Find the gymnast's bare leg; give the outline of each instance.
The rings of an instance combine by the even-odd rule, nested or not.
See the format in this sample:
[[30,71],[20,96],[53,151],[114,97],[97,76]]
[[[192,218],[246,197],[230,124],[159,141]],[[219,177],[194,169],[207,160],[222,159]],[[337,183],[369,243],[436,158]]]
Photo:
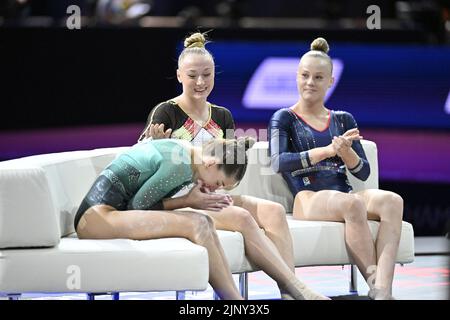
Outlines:
[[[353,194],[344,193],[337,191],[325,190],[316,192],[310,191],[301,191],[295,197],[293,210],[294,218],[302,220],[316,220],[345,222],[345,240],[348,249],[360,271],[368,283],[370,289],[369,296],[373,299],[392,299],[392,285],[395,263],[399,242],[402,222],[403,200],[395,193],[375,189],[366,190]],[[367,219],[380,221],[380,227],[375,244],[374,243],[367,223]]]
[[314,292],[303,283],[296,278],[291,267],[287,265],[280,253],[272,241],[262,231],[249,211],[243,208],[232,205],[218,211],[205,211],[206,214],[210,215],[214,222],[216,229],[235,231],[240,232],[243,236],[244,240],[245,252],[250,261],[256,265],[264,271],[277,282],[279,287],[285,292],[289,293],[294,298],[300,300],[308,300],[312,299],[321,300],[328,300],[329,298]]
[[110,239],[123,238],[137,240],[143,240],[170,237],[183,237],[207,249],[209,260],[209,282],[219,296],[226,300],[241,300],[242,298],[235,284],[211,218],[206,215],[197,212],[181,211],[150,211],[138,210],[118,211],[107,205],[97,205],[88,209],[81,218],[77,228],[77,233],[80,239]]
[[[284,208],[281,204],[271,201],[250,196],[232,196],[234,205],[245,209],[252,215],[259,227],[263,229],[265,234],[277,249],[284,261],[295,275],[295,270],[293,248],[293,242],[286,218],[286,213]],[[292,299],[292,297],[282,288],[280,288],[281,299]]]

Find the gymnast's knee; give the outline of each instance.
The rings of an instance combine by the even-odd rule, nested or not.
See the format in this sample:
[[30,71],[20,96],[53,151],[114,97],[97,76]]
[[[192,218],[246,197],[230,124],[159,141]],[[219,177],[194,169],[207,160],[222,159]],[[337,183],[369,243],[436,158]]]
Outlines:
[[235,230],[236,231],[243,232],[247,230],[251,230],[253,228],[259,228],[255,220],[249,211],[243,208],[235,206],[230,206],[225,209],[226,211],[227,209],[227,213],[229,216],[229,220],[232,221],[233,226],[232,226]]
[[213,222],[212,218],[207,215],[198,213],[193,213],[192,220],[189,226],[185,226],[188,233],[188,238],[195,243],[201,244],[211,239],[215,234],[214,222]]
[[362,223],[367,223],[367,209],[364,200],[360,197],[356,195],[347,195],[340,199],[340,204],[339,209],[345,222]]

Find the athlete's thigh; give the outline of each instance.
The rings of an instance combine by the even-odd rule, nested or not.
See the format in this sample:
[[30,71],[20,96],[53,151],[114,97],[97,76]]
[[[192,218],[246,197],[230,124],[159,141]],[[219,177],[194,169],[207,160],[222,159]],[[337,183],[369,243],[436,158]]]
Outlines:
[[119,211],[110,206],[104,205],[97,205],[88,209],[81,218],[77,228],[77,233],[83,238],[97,238],[106,239],[123,238],[139,240],[172,237],[189,237],[194,226],[205,219],[202,219],[199,213],[188,211],[164,211],[142,210],[133,210]]
[[395,195],[393,192],[379,189],[367,189],[355,193],[360,196],[364,201],[366,205],[367,209],[368,219],[373,220],[379,221],[381,212],[380,208],[386,205],[386,201],[390,198],[391,195]]
[[286,219],[284,207],[280,204],[273,201],[268,200],[251,196],[244,195],[242,196],[233,196],[234,205],[242,208],[248,211],[253,217],[257,223],[260,227],[264,227],[274,219],[278,219],[281,218]]
[[238,206],[233,205],[225,208],[219,211],[215,211],[195,209],[187,208],[179,209],[180,211],[189,210],[195,212],[202,213],[207,215],[213,220],[215,229],[221,230],[234,231],[238,231],[242,226],[242,221],[249,221],[250,219],[255,220],[248,211]]
[[301,191],[295,196],[294,202],[293,215],[295,219],[304,220],[331,221],[335,221],[340,222],[344,221],[343,212],[343,208],[351,203],[354,199],[355,195],[332,190],[311,191],[307,190]]

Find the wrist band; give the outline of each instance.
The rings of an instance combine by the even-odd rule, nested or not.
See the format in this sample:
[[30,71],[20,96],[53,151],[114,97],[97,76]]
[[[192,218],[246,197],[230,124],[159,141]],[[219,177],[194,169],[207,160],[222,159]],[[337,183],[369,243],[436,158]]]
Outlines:
[[311,166],[311,164],[309,156],[309,152],[308,151],[300,153],[300,157],[301,163],[303,168],[306,168]]
[[354,168],[348,170],[353,174],[355,174],[359,172],[362,168],[364,163],[363,162],[361,158],[359,158],[359,162],[358,163]]

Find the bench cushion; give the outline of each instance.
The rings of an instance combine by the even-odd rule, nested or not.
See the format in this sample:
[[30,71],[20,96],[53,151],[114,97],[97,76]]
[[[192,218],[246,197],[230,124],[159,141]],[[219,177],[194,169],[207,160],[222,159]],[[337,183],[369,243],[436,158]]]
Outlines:
[[12,167],[4,166],[0,168],[0,248],[15,247],[28,247],[51,246],[58,244],[60,237],[57,215],[53,205],[48,185],[47,178],[43,169],[39,167],[27,166],[20,168],[16,166]]
[[[0,251],[0,292],[97,292],[120,291],[156,291],[179,290],[203,290],[207,288],[209,272],[207,251],[203,247],[196,245],[185,239],[175,238],[135,241],[125,239],[105,240],[80,240],[75,237],[67,237],[62,239],[58,245],[52,248],[21,250],[9,249]],[[79,281],[74,278],[80,274]]]
[[[344,237],[344,223],[336,222],[314,221],[304,221],[294,220],[291,215],[288,215],[288,224],[292,236],[294,251],[294,261],[296,267],[328,265],[342,265],[351,264],[352,262],[347,252]],[[410,263],[414,261],[414,235],[412,225],[407,222],[403,222],[402,227],[402,231],[398,254],[397,253],[396,263]],[[238,268],[232,270],[233,273],[258,270],[245,258],[242,265]],[[379,222],[373,221],[368,221],[369,227],[371,231],[373,240],[375,240],[378,232]]]
[[84,151],[77,151],[38,155],[0,162],[0,230],[5,230],[0,233],[0,248],[21,247],[43,247],[55,245],[59,242],[59,239],[74,232],[73,221],[78,207],[94,181],[99,174],[118,154],[129,147],[120,148],[107,148]]

